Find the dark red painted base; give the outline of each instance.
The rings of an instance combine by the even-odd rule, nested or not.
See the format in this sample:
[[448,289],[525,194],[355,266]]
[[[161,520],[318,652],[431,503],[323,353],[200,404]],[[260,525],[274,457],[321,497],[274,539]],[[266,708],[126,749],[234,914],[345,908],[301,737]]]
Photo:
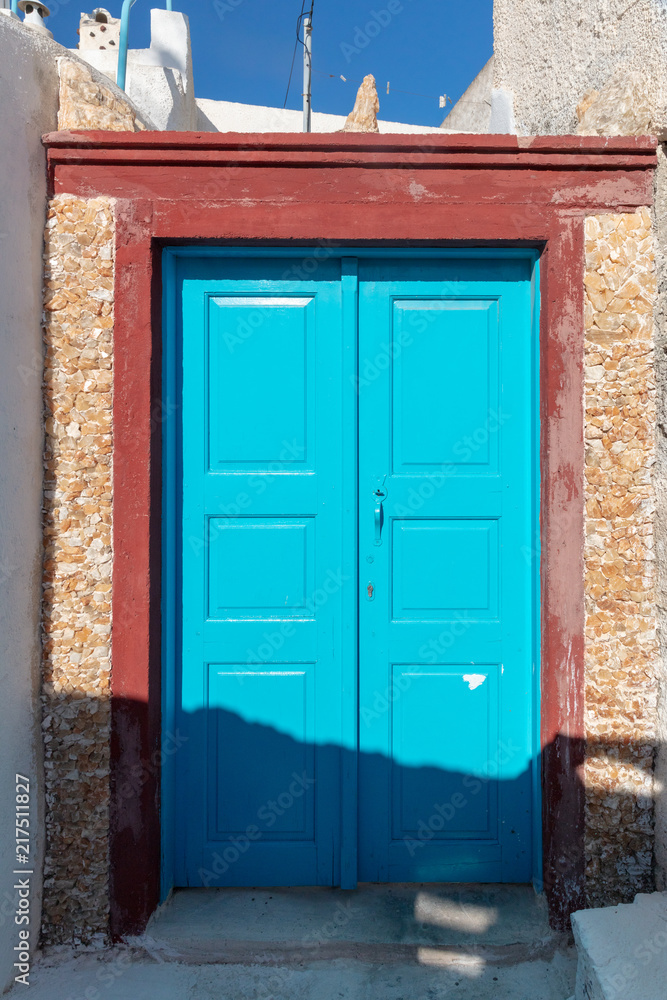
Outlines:
[[[542,396],[542,720],[544,815],[544,881],[554,925],[564,927],[571,912],[583,904],[584,760],[583,403],[583,329],[584,216],[592,213],[627,211],[652,203],[656,145],[653,139],[542,138],[527,139],[505,136],[252,135],[173,133],[57,133],[45,137],[52,191],[88,197],[106,195],[117,199],[114,436],[114,527],[111,872],[111,924],[114,937],[141,932],[158,901],[160,851],[159,770],[154,764],[160,741],[161,320],[159,255],[162,245],[179,242],[329,244],[525,245],[542,248],[541,388]],[[142,773],[140,793],[129,798],[120,794],[126,777]]]

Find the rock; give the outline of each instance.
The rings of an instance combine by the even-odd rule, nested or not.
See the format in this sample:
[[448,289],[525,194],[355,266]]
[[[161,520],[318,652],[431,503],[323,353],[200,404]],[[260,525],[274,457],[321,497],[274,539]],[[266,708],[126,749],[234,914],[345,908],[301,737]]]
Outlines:
[[378,133],[379,129],[377,121],[377,114],[379,110],[379,100],[374,76],[369,73],[364,79],[358,91],[354,107],[348,117],[343,132],[353,132]]
[[578,121],[577,134],[607,136],[661,134],[663,129],[657,120],[662,117],[656,110],[654,98],[655,88],[644,74],[621,66],[616,74],[600,91],[590,90],[586,92],[576,110]]
[[80,62],[66,57],[58,59],[60,82],[58,130],[83,129],[137,132],[145,127],[138,119],[132,106],[114,93],[111,88],[95,81],[89,68]]

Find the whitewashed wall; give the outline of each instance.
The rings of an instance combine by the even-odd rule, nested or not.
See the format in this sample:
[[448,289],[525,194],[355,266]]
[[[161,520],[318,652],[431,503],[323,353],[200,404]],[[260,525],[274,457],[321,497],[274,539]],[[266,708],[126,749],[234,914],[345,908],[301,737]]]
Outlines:
[[13,871],[15,850],[14,793],[16,771],[31,777],[34,785],[32,823],[34,853],[31,933],[36,944],[39,929],[41,889],[39,878],[43,853],[43,823],[39,694],[40,662],[39,620],[41,587],[42,403],[42,237],[45,220],[46,177],[41,135],[56,128],[58,100],[58,78],[55,54],[64,50],[44,36],[5,15],[0,15],[0,324],[0,966],[0,992],[14,977],[14,945],[18,944],[18,928],[13,921],[16,902]]

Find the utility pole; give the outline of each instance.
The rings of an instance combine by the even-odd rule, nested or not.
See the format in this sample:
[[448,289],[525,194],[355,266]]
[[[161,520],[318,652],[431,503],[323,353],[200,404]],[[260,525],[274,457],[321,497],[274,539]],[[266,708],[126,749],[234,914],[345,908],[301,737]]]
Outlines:
[[303,94],[303,132],[311,132],[312,77],[312,6],[310,13],[304,17],[303,21],[304,35],[304,71]]

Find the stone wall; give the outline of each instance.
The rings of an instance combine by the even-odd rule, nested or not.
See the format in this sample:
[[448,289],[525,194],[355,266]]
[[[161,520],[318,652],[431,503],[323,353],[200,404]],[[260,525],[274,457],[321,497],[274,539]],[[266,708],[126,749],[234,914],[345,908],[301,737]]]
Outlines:
[[44,649],[44,719],[47,846],[44,889],[44,938],[47,943],[90,941],[107,932],[108,914],[109,721],[112,547],[112,431],[114,228],[112,203],[106,199],[84,200],[62,194],[51,201],[45,233],[45,468],[44,523],[45,545],[43,613]]
[[653,888],[653,771],[656,742],[658,679],[654,537],[655,503],[652,476],[655,459],[656,397],[654,366],[654,314],[657,286],[651,214],[645,209],[635,214],[605,215],[586,219],[585,441],[586,445],[585,493],[586,497],[586,704],[587,756],[585,772],[587,807],[586,827],[587,895],[590,906],[632,901],[635,893]]
[[60,85],[59,90],[58,130],[90,129],[94,130],[129,131],[133,132],[143,130],[146,126],[131,103],[110,81],[101,82],[99,73],[94,76],[92,68],[80,61],[62,56],[58,61]]
[[613,114],[601,134],[625,134],[629,122],[631,134],[642,134],[650,122],[664,123],[667,104],[667,5],[661,0],[522,0],[494,0],[494,85],[512,94],[518,134],[527,135],[575,134],[578,126],[577,108],[586,94],[590,101],[592,90],[602,94],[611,86],[622,99],[628,97],[630,104],[616,120],[619,126],[617,133],[608,131],[614,123]]

